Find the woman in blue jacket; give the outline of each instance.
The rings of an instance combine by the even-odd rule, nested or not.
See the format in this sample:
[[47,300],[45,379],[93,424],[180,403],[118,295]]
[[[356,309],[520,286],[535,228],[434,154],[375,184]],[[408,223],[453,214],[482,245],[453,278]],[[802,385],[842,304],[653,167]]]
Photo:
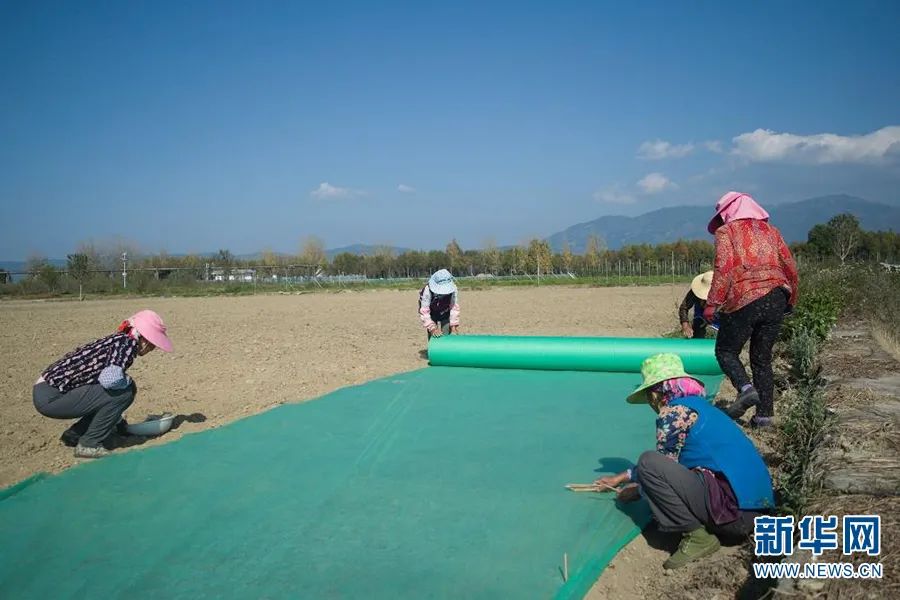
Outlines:
[[714,553],[721,547],[716,534],[744,536],[752,531],[754,517],[774,507],[772,484],[767,468],[752,442],[726,414],[709,403],[702,383],[685,372],[680,356],[673,354],[657,354],[646,359],[642,366],[643,384],[626,399],[631,403],[648,403],[657,414],[657,449],[641,455],[635,467],[617,475],[599,478],[597,484],[613,487],[628,483],[617,492],[620,501],[632,501],[645,496],[660,530],[683,533],[683,537],[678,550],[663,564],[666,569],[675,569]]

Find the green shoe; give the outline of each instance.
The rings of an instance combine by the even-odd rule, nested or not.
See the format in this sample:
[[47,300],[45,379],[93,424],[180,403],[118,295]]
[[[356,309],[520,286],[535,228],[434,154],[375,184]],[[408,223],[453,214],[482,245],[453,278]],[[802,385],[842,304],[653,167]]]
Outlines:
[[707,532],[705,528],[701,527],[700,528],[684,534],[678,549],[662,566],[666,569],[676,569],[684,566],[689,563],[711,555],[718,551],[721,545],[717,537],[711,533]]

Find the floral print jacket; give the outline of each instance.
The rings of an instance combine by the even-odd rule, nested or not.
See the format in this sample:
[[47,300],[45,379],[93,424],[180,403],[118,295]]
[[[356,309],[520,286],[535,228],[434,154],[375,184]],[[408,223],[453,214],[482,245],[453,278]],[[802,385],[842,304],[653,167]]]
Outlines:
[[[688,435],[691,427],[695,424],[698,418],[697,412],[683,405],[662,406],[656,421],[657,437],[656,451],[677,462]],[[632,481],[639,481],[637,467],[630,469],[630,477]]]

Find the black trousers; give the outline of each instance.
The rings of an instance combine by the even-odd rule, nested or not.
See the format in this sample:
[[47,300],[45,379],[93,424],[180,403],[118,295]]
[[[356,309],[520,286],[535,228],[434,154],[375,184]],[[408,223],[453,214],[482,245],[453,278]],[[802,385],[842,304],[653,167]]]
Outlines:
[[753,377],[752,382],[759,395],[760,403],[757,409],[757,416],[770,417],[774,414],[773,400],[774,390],[774,381],[772,363],[774,345],[778,338],[787,306],[788,294],[784,288],[776,288],[761,298],[732,313],[724,313],[720,315],[720,326],[715,347],[716,357],[722,370],[729,378],[734,387],[738,390],[751,382],[743,365],[740,360],[740,353],[745,344],[750,340],[750,365]]
[[705,339],[707,331],[707,325],[706,321],[701,318],[695,318],[692,323],[693,335],[693,339]]
[[33,386],[33,404],[40,414],[57,419],[80,419],[69,429],[80,436],[79,445],[86,447],[97,447],[111,435],[125,410],[133,403],[136,393],[136,387],[133,382],[128,388],[120,390],[108,390],[97,384],[81,386],[64,393],[44,382]]

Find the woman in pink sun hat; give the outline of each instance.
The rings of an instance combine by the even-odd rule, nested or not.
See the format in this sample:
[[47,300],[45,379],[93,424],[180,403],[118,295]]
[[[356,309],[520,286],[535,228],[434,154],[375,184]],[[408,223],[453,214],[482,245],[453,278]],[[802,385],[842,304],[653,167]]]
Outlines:
[[[710,323],[718,314],[719,326],[715,352],[720,366],[738,392],[737,399],[725,410],[732,418],[738,419],[753,406],[757,408],[750,425],[764,427],[773,425],[774,410],[773,347],[779,335],[784,317],[797,304],[799,281],[797,268],[791,252],[777,228],[769,224],[769,214],[748,194],[733,191],[725,194],[718,201],[707,230],[715,235],[715,266],[703,316]],[[740,353],[748,341],[752,380],[740,359]]]
[[97,458],[110,454],[103,444],[123,421],[122,414],[133,403],[136,393],[136,384],[126,373],[136,357],[146,355],[157,347],[166,352],[172,352],[172,344],[167,334],[166,326],[158,314],[150,310],[142,310],[123,322],[114,333],[75,349],[45,369],[33,387],[33,402],[39,414],[56,419],[80,419],[59,438],[66,446],[75,446],[74,455],[80,458]]

